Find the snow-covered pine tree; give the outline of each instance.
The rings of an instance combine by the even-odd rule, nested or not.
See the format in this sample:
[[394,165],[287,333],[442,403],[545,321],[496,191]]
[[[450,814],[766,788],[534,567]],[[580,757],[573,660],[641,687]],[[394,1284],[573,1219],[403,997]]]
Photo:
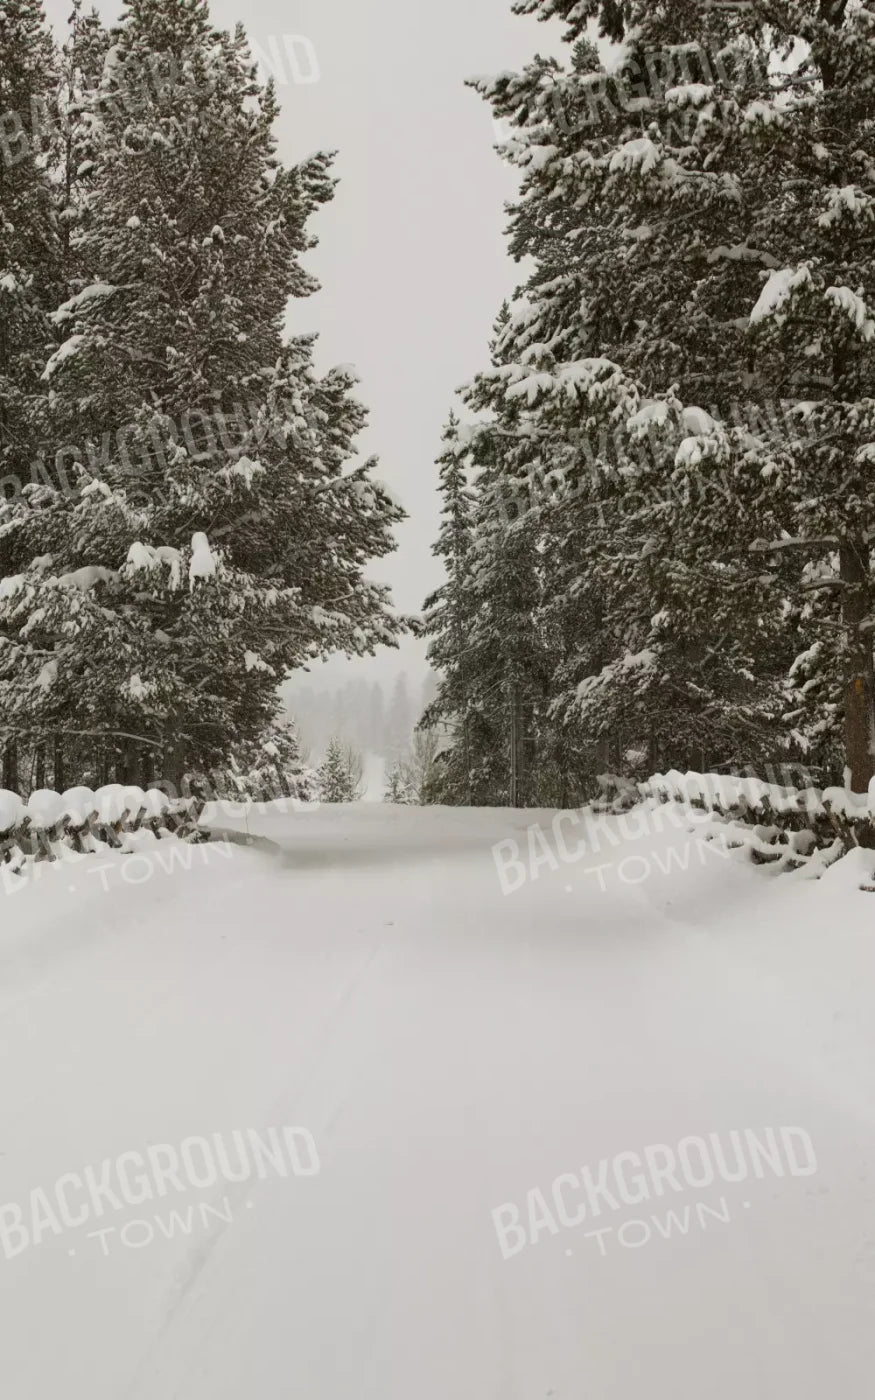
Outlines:
[[[875,523],[875,269],[872,252],[875,211],[875,130],[871,95],[875,79],[875,6],[843,0],[802,0],[774,5],[754,0],[749,20],[767,30],[780,61],[774,65],[766,98],[744,109],[733,151],[738,185],[755,208],[749,239],[770,254],[770,269],[749,306],[753,372],[775,400],[784,400],[783,430],[755,456],[774,496],[781,527],[762,538],[763,558],[777,585],[789,593],[805,647],[792,670],[796,702],[789,716],[811,744],[813,756],[828,768],[841,751],[852,789],[864,793],[875,774],[875,683],[872,636],[875,599],[872,558]],[[751,200],[747,192],[757,185],[769,190],[770,198]]]
[[83,11],[82,0],[73,0],[66,39],[60,53],[57,91],[51,116],[52,162],[56,177],[55,181],[64,281],[68,298],[91,283],[85,256],[82,233],[87,214],[87,204],[96,165],[97,147],[101,128],[98,109],[101,80],[111,41],[109,31],[104,27],[96,10]]
[[328,803],[346,803],[356,801],[361,795],[362,769],[361,759],[348,744],[344,744],[337,738],[332,738],[329,742],[324,759],[318,770],[317,783],[319,796],[322,801]]
[[[537,510],[527,527],[544,562],[544,633],[557,660],[547,690],[572,752],[586,739],[601,739],[601,763],[623,767],[630,751],[640,762],[733,763],[768,752],[779,700],[784,607],[745,550],[764,507],[758,479],[729,480],[705,442],[711,432],[725,452],[719,421],[732,418],[750,388],[745,309],[759,269],[772,259],[746,237],[750,214],[721,158],[725,129],[768,85],[760,36],[739,11],[690,3],[571,4],[560,0],[525,0],[517,9],[567,18],[573,53],[568,67],[539,59],[521,74],[476,82],[511,131],[504,153],[524,172],[521,198],[512,210],[511,251],[536,263],[499,345],[499,368],[476,385],[474,405],[498,414],[509,395],[524,403],[520,444],[505,456],[534,474]],[[630,461],[624,423],[674,384],[680,395],[661,409],[674,429],[686,403],[712,405],[688,411],[696,446],[672,462],[646,428]],[[586,23],[600,14],[606,30],[626,41],[608,73],[585,36]],[[726,536],[726,509],[743,515],[739,536]]]
[[396,758],[390,765],[387,773],[386,788],[383,799],[385,803],[400,805],[412,805],[416,800],[410,786],[403,762],[400,758]]
[[[545,661],[538,609],[543,582],[537,542],[526,513],[515,517],[507,483],[515,484],[518,467],[518,404],[510,400],[500,407],[495,400],[495,421],[481,424],[472,436],[472,456],[476,467],[474,524],[469,569],[472,622],[469,638],[471,672],[475,678],[469,711],[469,738],[473,751],[474,784],[478,802],[525,807],[539,800],[541,729]],[[477,410],[486,407],[475,384],[467,400]]]
[[468,405],[484,417],[470,426],[452,422],[440,460],[444,519],[434,553],[444,560],[448,582],[426,602],[426,627],[434,638],[428,655],[440,673],[438,695],[426,712],[423,723],[448,730],[436,762],[432,800],[529,806],[541,790],[540,721],[544,698],[545,662],[537,615],[542,566],[528,519],[520,520],[519,480],[525,449],[519,429],[519,405],[489,391],[502,374],[500,345],[510,316],[506,305],[496,321],[492,343],[493,367],[464,393]]
[[404,754],[394,760],[388,768],[387,783],[384,802],[411,805],[423,805],[442,801],[441,788],[446,779],[446,774],[439,771],[437,763],[439,740],[436,729],[422,726],[415,731],[410,747]]
[[[756,97],[766,89],[765,54],[734,7],[704,6],[697,0],[639,0],[605,7],[601,0],[521,0],[513,8],[547,18],[559,14],[569,22],[565,38],[571,49],[567,65],[539,58],[520,73],[473,81],[510,135],[500,150],[522,174],[521,198],[511,207],[510,246],[516,260],[534,256],[537,265],[525,287],[527,307],[505,339],[505,353],[543,345],[558,364],[600,354],[620,364],[652,393],[677,383],[683,402],[730,405],[745,390],[744,326],[730,315],[756,283],[763,255],[745,244],[747,212],[719,162],[726,120],[747,96]],[[606,66],[586,37],[588,22],[600,13],[611,33],[623,29],[624,43]]]
[[[42,510],[59,503],[59,492],[70,494],[76,470],[67,470],[76,450],[59,440],[49,412],[48,386],[39,378],[47,357],[64,339],[64,330],[45,314],[90,283],[81,246],[81,233],[96,151],[96,127],[91,110],[110,40],[96,12],[83,13],[80,0],[75,0],[66,41],[32,106],[26,133],[28,145],[16,151],[16,164],[26,149],[49,178],[56,235],[52,250],[56,264],[53,284],[43,297],[44,331],[33,339],[33,450],[22,501],[12,492],[15,508],[4,512],[0,542],[0,578],[15,579],[34,557],[45,563],[42,541]],[[56,665],[52,647],[18,649],[20,613],[11,621],[7,692],[15,701],[20,741],[13,751],[22,755],[22,787],[52,785],[63,790],[70,775],[98,783],[108,778],[112,755],[93,730],[74,730],[63,692],[54,685]],[[17,663],[22,656],[32,663],[29,677]],[[21,706],[22,682],[31,702]]]
[[430,665],[434,667],[437,692],[425,710],[424,723],[442,727],[449,737],[442,750],[436,785],[444,802],[473,805],[472,669],[471,634],[474,608],[470,572],[470,554],[473,530],[474,495],[469,478],[470,450],[464,435],[460,435],[458,417],[451,411],[443,436],[444,449],[438,458],[440,491],[442,500],[441,525],[432,553],[443,562],[446,581],[427,598],[424,605],[424,631],[429,640],[427,654]]
[[33,398],[39,391],[39,374],[53,336],[46,315],[59,288],[59,249],[50,180],[39,139],[35,136],[49,111],[55,82],[55,53],[40,0],[7,0],[0,12],[0,477],[13,476],[29,481],[35,436]]
[[211,768],[235,746],[256,737],[277,712],[276,688],[290,668],[334,650],[362,653],[395,640],[403,625],[390,612],[387,590],[364,579],[365,564],[393,549],[392,527],[403,515],[366,465],[344,472],[365,412],[354,399],[348,370],[316,377],[309,337],[282,343],[286,303],[315,288],[299,257],[313,243],[306,222],[333,190],[326,154],[286,171],[276,159],[271,129],[277,108],[273,90],[260,85],[241,29],[231,35],[211,29],[202,0],[132,0],[108,54],[89,112],[96,156],[78,249],[92,279],[54,313],[66,339],[44,367],[55,441],[79,444],[78,499],[47,491],[37,531],[28,515],[17,520],[17,570],[0,599],[0,624],[11,640],[16,664],[4,674],[17,723],[31,727],[62,712],[70,731],[96,734],[122,779],[156,770],[177,787],[188,767]]
[[[40,0],[7,0],[0,9],[0,579],[7,570],[6,524],[11,510],[21,504],[21,492],[30,481],[40,444],[41,369],[54,337],[47,317],[60,289],[60,248],[50,180],[38,134],[44,128],[55,86],[55,53]],[[2,782],[9,790],[18,788],[18,727],[6,699],[5,672],[15,665],[15,651],[0,631],[0,749],[3,761]]]
[[[600,285],[586,285],[582,326],[598,328],[599,344],[655,390],[676,382],[685,401],[706,404],[716,417],[752,425],[725,465],[728,512],[743,499],[743,521],[732,527],[733,559],[719,509],[685,511],[676,521],[671,552],[701,566],[709,557],[740,584],[731,608],[714,607],[714,589],[686,588],[699,607],[690,616],[736,645],[735,676],[759,683],[722,712],[759,727],[774,716],[774,667],[798,635],[802,650],[789,674],[794,704],[785,718],[789,742],[804,745],[828,775],[842,751],[853,787],[864,791],[875,768],[875,706],[871,638],[872,399],[871,114],[873,6],[828,0],[725,6],[520,0],[519,11],[564,18],[575,49],[575,74],[546,65],[488,88],[518,126],[509,150],[535,186],[582,186],[581,207],[615,215],[568,224],[546,204],[540,222],[524,198],[515,227],[520,252],[539,237],[540,304],[530,319],[530,336],[539,343],[574,324],[563,308],[584,286],[556,273],[579,268],[566,238],[567,257],[547,259],[544,248],[562,248],[567,228],[586,237],[587,260]],[[585,39],[586,25],[594,19],[623,46],[610,73],[601,70]],[[745,562],[757,516],[773,519],[759,540],[760,558]],[[619,259],[612,241],[619,225],[627,229],[627,253]],[[671,111],[687,119],[687,136],[672,136]],[[771,499],[754,502],[757,473]],[[707,654],[726,657],[725,645],[710,642]],[[661,281],[681,314],[658,294]]]
[[289,718],[281,718],[266,727],[256,739],[247,741],[229,754],[227,764],[208,773],[188,773],[186,781],[190,790],[201,793],[210,799],[238,801],[246,797],[263,802],[290,798],[297,802],[315,801],[317,794],[317,774],[303,762],[296,725]]
[[[520,758],[524,731],[530,745],[533,739],[530,708],[526,710],[527,728],[523,715],[524,694],[514,681],[523,665],[522,651],[513,652],[513,635],[524,600],[533,619],[532,575],[522,538],[511,540],[502,506],[496,506],[495,484],[501,473],[495,462],[497,437],[485,423],[462,429],[462,458],[471,472],[471,543],[443,597],[438,591],[426,603],[426,624],[433,637],[428,657],[438,669],[438,695],[425,712],[422,723],[436,728],[444,735],[436,771],[433,801],[503,806],[521,798],[522,775]],[[530,585],[527,600],[522,599],[519,585],[524,577]]]

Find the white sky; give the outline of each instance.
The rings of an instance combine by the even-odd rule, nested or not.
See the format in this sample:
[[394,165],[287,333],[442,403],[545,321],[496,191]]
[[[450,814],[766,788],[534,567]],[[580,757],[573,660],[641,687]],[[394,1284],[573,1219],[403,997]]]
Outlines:
[[[381,457],[380,474],[403,501],[411,517],[399,532],[399,551],[373,571],[392,585],[397,607],[415,612],[442,574],[430,551],[438,528],[435,457],[454,389],[484,366],[493,319],[520,274],[506,255],[504,202],[515,195],[515,175],[497,159],[489,106],[463,85],[465,77],[519,67],[535,54],[557,48],[558,28],[512,15],[509,0],[444,0],[437,6],[409,0],[248,0],[212,0],[212,22],[228,29],[241,19],[254,43],[268,54],[272,38],[281,54],[285,34],[306,36],[318,61],[319,82],[293,83],[289,64],[277,91],[283,109],[277,128],[281,156],[288,164],[319,148],[337,149],[338,194],[312,223],[321,243],[306,262],[324,285],[318,296],[293,305],[290,325],[296,332],[319,331],[321,367],[338,362],[355,364],[362,381],[359,394],[372,413],[362,450]],[[372,663],[330,663],[329,675],[363,674],[379,679],[406,665],[421,670],[422,645],[412,645]],[[62,28],[69,10],[68,0],[44,0],[50,18]],[[121,4],[105,0],[97,6],[108,21],[119,17]],[[307,56],[300,46],[300,72],[308,76]]]

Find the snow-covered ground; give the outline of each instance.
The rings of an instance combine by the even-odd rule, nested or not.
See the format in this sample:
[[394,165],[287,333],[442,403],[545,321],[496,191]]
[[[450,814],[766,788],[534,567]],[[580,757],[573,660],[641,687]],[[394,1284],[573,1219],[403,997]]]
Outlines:
[[[818,1400],[871,1395],[875,1361],[875,1016],[875,897],[859,891],[875,861],[858,855],[813,884],[746,866],[675,828],[609,824],[616,840],[569,862],[575,832],[544,813],[530,871],[526,829],[540,814],[359,805],[250,818],[258,846],[187,847],[55,868],[0,900],[3,1125],[0,1141],[2,1392],[17,1400],[242,1400],[488,1400]],[[516,892],[505,895],[491,846],[517,840],[524,874]],[[251,1175],[231,1182],[235,1144]]]
[[364,801],[373,802],[382,801],[386,790],[386,761],[383,755],[370,751],[364,754],[363,773]]

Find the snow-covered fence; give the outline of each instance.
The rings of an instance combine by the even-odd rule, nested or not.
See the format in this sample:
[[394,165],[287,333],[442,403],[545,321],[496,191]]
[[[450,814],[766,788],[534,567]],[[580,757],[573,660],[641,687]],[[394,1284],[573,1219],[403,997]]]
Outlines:
[[640,801],[677,802],[714,817],[714,833],[733,846],[746,847],[755,861],[793,868],[809,865],[813,875],[854,847],[875,848],[875,784],[869,794],[855,794],[844,788],[785,787],[755,778],[716,774],[682,773],[673,770],[633,785],[627,780],[606,776],[599,779],[603,807],[612,804],[617,810],[629,807],[634,787]]
[[15,872],[21,871],[29,860],[54,861],[68,847],[81,854],[124,848],[126,835],[138,831],[149,831],[159,840],[169,835],[185,840],[206,840],[206,833],[197,826],[205,804],[202,798],[193,796],[171,799],[162,790],[112,784],[94,791],[84,787],[75,787],[62,794],[47,788],[33,792],[26,801],[15,793],[0,788],[0,864],[9,864]]

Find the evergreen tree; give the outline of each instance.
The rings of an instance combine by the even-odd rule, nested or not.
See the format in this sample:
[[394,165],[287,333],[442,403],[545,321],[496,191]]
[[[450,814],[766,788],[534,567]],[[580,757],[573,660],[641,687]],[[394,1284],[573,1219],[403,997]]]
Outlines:
[[[6,538],[9,518],[18,510],[27,510],[26,494],[40,445],[41,402],[40,370],[54,339],[47,315],[60,289],[60,248],[50,180],[36,132],[42,130],[55,85],[55,56],[40,0],[6,0],[0,11],[0,580],[11,554]],[[7,698],[9,670],[15,671],[17,652],[0,630],[0,750],[3,760],[2,782],[11,790],[19,786],[18,759],[20,731]]]
[[263,802],[290,798],[297,802],[314,801],[317,795],[317,775],[303,762],[296,727],[290,719],[281,718],[266,727],[261,735],[230,752],[226,765],[209,773],[195,773],[187,775],[187,783],[191,790],[218,800],[239,800],[244,797]]
[[38,400],[42,397],[38,378],[54,337],[47,316],[59,288],[59,245],[49,177],[34,130],[49,109],[55,81],[55,56],[40,0],[7,0],[0,12],[0,264],[0,477],[27,483],[38,443]]
[[278,712],[277,686],[291,668],[335,650],[366,654],[401,631],[385,590],[364,578],[364,565],[394,548],[391,528],[403,514],[372,475],[372,463],[344,472],[366,414],[352,396],[354,379],[346,369],[315,375],[312,338],[281,339],[287,299],[315,288],[299,257],[312,243],[306,221],[333,193],[327,155],[286,171],[277,162],[271,129],[277,110],[273,90],[259,85],[242,30],[230,35],[211,29],[202,0],[132,0],[107,57],[88,112],[96,158],[76,250],[91,279],[54,313],[66,338],[44,368],[54,440],[81,443],[76,498],[47,486],[38,524],[22,512],[14,523],[16,560],[0,601],[0,624],[11,644],[0,659],[17,723],[34,729],[63,714],[68,729],[102,735],[124,780],[142,772],[151,753],[165,780],[177,786],[188,768],[211,768],[237,746],[257,737]]
[[49,125],[52,142],[52,164],[57,171],[56,188],[62,256],[63,276],[67,297],[77,293],[94,280],[89,274],[82,235],[87,219],[88,198],[92,187],[101,129],[100,116],[100,87],[111,44],[109,31],[105,29],[96,10],[82,11],[82,0],[73,0],[67,36],[60,55],[57,91]]
[[[512,131],[506,154],[523,172],[522,196],[511,212],[511,248],[516,258],[534,258],[536,268],[495,342],[492,369],[479,377],[466,397],[504,439],[493,460],[495,507],[477,527],[477,549],[500,557],[483,536],[498,537],[502,500],[523,503],[511,534],[525,541],[537,578],[536,625],[527,651],[538,764],[556,775],[563,801],[585,768],[736,763],[768,755],[782,701],[782,682],[792,651],[786,598],[747,547],[776,521],[774,500],[742,454],[751,447],[745,393],[768,398],[772,385],[751,381],[747,313],[761,268],[774,266],[774,255],[747,234],[757,207],[771,192],[735,177],[723,146],[770,85],[767,38],[743,11],[685,3],[572,4],[527,2],[525,11],[566,17],[573,54],[568,68],[538,58],[524,73],[476,83]],[[600,16],[605,33],[624,34],[624,48],[608,74],[585,35],[587,21]],[[497,588],[482,613],[497,624],[509,589]],[[738,535],[726,536],[727,507],[738,516]]]
[[536,542],[520,517],[519,502],[513,490],[517,456],[525,453],[519,406],[510,400],[501,402],[482,387],[501,375],[501,337],[510,320],[507,306],[497,320],[492,348],[494,368],[473,385],[465,396],[473,409],[491,409],[491,419],[463,429],[451,418],[440,463],[444,522],[434,552],[444,561],[448,581],[426,601],[426,632],[434,637],[427,655],[439,672],[438,695],[424,715],[425,725],[444,725],[450,741],[440,749],[432,790],[435,800],[528,806],[536,799],[541,780],[538,734],[544,695],[544,663],[537,614],[541,569]]
[[[519,806],[533,805],[537,800],[540,767],[538,739],[544,681],[542,640],[537,609],[542,587],[537,544],[525,517],[513,515],[506,487],[514,479],[519,411],[516,403],[508,403],[496,415],[496,420],[473,438],[473,459],[479,470],[475,480],[474,532],[470,557],[470,583],[473,618],[470,636],[470,658],[475,670],[473,741],[475,749],[475,786],[481,801]],[[469,398],[472,406],[484,407],[476,384]]]
[[875,273],[872,257],[875,157],[871,91],[875,77],[875,9],[839,0],[799,0],[778,5],[752,4],[753,17],[770,35],[782,62],[773,75],[768,100],[744,111],[734,152],[736,178],[744,191],[761,183],[773,194],[757,203],[750,237],[771,254],[771,270],[749,308],[754,371],[777,399],[790,400],[789,419],[777,443],[758,443],[753,461],[768,478],[780,524],[761,541],[767,573],[789,593],[803,648],[793,668],[794,705],[787,718],[800,727],[814,757],[829,769],[841,751],[852,789],[864,793],[875,774],[875,682],[872,641],[873,581],[872,538],[875,527]]
[[408,805],[423,805],[441,800],[440,791],[444,775],[438,772],[436,760],[438,756],[438,737],[435,730],[420,726],[414,734],[411,745],[402,756],[394,760],[388,772],[387,785],[384,801]]
[[432,553],[442,561],[447,580],[425,600],[424,631],[430,639],[427,654],[430,665],[434,667],[436,692],[425,710],[424,722],[448,728],[453,738],[443,751],[439,787],[447,802],[473,803],[472,693],[473,683],[470,648],[473,613],[470,570],[474,507],[474,496],[469,480],[470,448],[460,435],[458,418],[452,411],[443,435],[444,449],[438,460],[442,511],[442,525]]
[[414,803],[415,799],[405,770],[405,766],[401,759],[397,759],[392,762],[387,775],[387,784],[383,799],[385,803],[401,805],[410,805]]
[[[690,751],[682,730],[703,732],[702,754],[727,762],[762,754],[778,724],[782,672],[789,669],[783,743],[809,752],[828,775],[842,749],[852,787],[864,792],[875,770],[875,697],[871,636],[872,398],[873,288],[870,250],[872,141],[873,11],[871,5],[819,0],[718,7],[682,2],[521,0],[522,12],[565,18],[575,50],[570,72],[539,61],[524,74],[484,86],[500,114],[517,122],[511,156],[527,173],[523,199],[514,212],[514,252],[539,259],[520,345],[559,348],[564,362],[583,352],[610,355],[654,394],[676,385],[682,402],[709,406],[712,427],[682,451],[710,467],[695,478],[686,459],[677,464],[693,488],[692,499],[634,517],[655,575],[645,588],[659,626],[645,649],[659,658],[649,669],[677,709],[646,700],[662,732],[667,715],[671,755]],[[584,720],[617,708],[610,666],[597,684],[584,677]],[[624,47],[610,75],[602,70],[584,32],[592,19]],[[630,560],[631,534],[614,530],[613,557]]]
[[360,758],[349,745],[344,745],[338,738],[331,738],[324,759],[318,770],[318,789],[321,800],[327,803],[347,803],[357,801],[361,795],[362,766]]

